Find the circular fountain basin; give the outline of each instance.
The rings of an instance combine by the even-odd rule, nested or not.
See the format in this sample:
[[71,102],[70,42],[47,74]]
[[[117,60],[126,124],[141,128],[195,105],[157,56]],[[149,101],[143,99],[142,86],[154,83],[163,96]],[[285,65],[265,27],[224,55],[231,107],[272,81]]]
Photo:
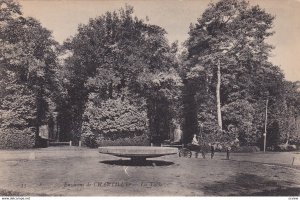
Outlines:
[[120,157],[125,157],[130,158],[133,160],[144,160],[147,158],[151,158],[163,156],[168,155],[176,154],[178,153],[178,149],[177,148],[167,147],[160,147],[140,146],[109,146],[105,147],[99,147],[99,153],[108,154]]

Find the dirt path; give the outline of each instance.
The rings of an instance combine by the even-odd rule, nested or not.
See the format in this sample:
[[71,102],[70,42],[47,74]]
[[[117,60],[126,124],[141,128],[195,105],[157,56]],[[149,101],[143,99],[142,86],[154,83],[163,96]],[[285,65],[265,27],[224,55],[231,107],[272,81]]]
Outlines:
[[25,194],[32,195],[82,195],[86,196],[119,195],[150,195],[169,196],[180,195],[197,196],[260,195],[286,195],[291,196],[300,194],[300,171],[297,167],[297,162],[295,168],[291,168],[288,164],[290,157],[294,157],[298,160],[300,154],[282,153],[276,154],[232,154],[231,160],[225,160],[225,154],[216,154],[215,159],[189,158],[180,158],[176,155],[162,157],[137,165],[125,159],[121,160],[116,157],[99,154],[95,149],[61,148],[50,148],[45,149],[14,151],[0,151],[0,195],[10,194],[15,195]]

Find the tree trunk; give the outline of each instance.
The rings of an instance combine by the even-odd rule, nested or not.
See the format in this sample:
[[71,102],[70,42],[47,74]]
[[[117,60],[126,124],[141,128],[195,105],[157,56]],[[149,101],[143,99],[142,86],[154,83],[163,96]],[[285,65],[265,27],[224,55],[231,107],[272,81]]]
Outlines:
[[[296,117],[294,116],[290,117],[291,112],[288,110],[289,114],[288,119],[288,127],[286,141],[286,145],[290,144],[289,143],[290,135],[291,132],[296,132],[296,130],[291,130],[294,128],[290,126],[295,126],[296,128],[296,122],[297,124],[296,119]],[[293,122],[290,121],[294,120],[293,121]]]
[[267,97],[266,103],[265,118],[265,124],[264,139],[264,153],[266,150],[266,144],[267,130],[267,125],[268,121],[267,123],[268,119],[268,101],[269,101]]
[[219,129],[222,130],[222,122],[221,105],[220,94],[221,78],[221,74],[220,61],[218,61],[217,76],[217,83],[216,90],[217,106],[217,116]]

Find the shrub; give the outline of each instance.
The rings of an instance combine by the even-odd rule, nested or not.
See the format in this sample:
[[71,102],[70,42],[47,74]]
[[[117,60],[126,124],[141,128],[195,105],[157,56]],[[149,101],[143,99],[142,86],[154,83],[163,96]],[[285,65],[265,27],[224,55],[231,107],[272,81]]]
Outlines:
[[87,134],[83,134],[81,138],[82,138],[83,145],[93,148],[96,148],[98,145],[96,141],[97,139],[95,134],[91,133],[85,133]]
[[[34,122],[36,113],[35,112],[35,98],[33,93],[25,86],[15,83],[14,79],[9,81],[5,85],[4,83],[0,84],[4,92],[4,96],[0,97],[0,148],[32,148],[35,143],[35,138],[34,133],[35,131],[33,127]],[[9,78],[13,79],[13,75],[10,75]]]
[[295,145],[288,145],[287,150],[290,151],[296,151],[297,150],[297,146]]
[[32,132],[14,132],[16,133],[6,131],[4,132],[1,131],[0,134],[0,148],[3,149],[16,149],[33,148],[35,144],[35,134]]
[[275,146],[275,151],[296,151],[297,150],[297,146],[296,145],[282,144],[280,145]]
[[241,146],[233,148],[232,149],[233,152],[246,153],[255,152],[259,152],[260,150],[260,148],[256,146]]
[[101,103],[98,105],[96,104],[90,99],[87,105],[84,115],[84,120],[81,139],[82,137],[83,144],[89,147],[95,147],[99,145],[143,145],[148,144],[147,130],[148,126],[148,121],[146,112],[141,109],[141,108],[126,100],[117,99],[115,100],[110,99]]
[[82,137],[82,141],[84,145],[88,147],[95,148],[101,146],[149,146],[150,144],[150,139],[147,134],[143,134],[129,133],[125,135],[122,133],[114,133],[109,136],[109,137],[101,135],[89,134],[84,134]]
[[123,134],[119,135],[120,134],[115,134],[114,139],[113,139],[106,137],[101,137],[97,138],[96,143],[97,141],[98,146],[149,146],[150,144],[150,139],[147,135],[147,134],[127,134],[125,138]]

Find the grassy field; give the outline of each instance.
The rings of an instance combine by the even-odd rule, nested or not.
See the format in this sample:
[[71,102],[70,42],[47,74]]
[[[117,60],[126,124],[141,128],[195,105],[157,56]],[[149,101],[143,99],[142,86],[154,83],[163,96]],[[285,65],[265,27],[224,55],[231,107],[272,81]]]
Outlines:
[[39,196],[43,195],[58,196],[119,196],[130,195],[189,196],[286,196],[300,196],[300,154],[296,152],[272,153],[232,153],[230,160],[225,160],[225,153],[217,153],[212,161],[207,155],[207,159],[197,158],[180,158],[176,155],[150,159],[145,163],[136,164],[127,160],[108,155],[99,154],[96,149],[91,149],[72,147],[52,147],[44,149],[0,151],[0,195],[20,195]]

